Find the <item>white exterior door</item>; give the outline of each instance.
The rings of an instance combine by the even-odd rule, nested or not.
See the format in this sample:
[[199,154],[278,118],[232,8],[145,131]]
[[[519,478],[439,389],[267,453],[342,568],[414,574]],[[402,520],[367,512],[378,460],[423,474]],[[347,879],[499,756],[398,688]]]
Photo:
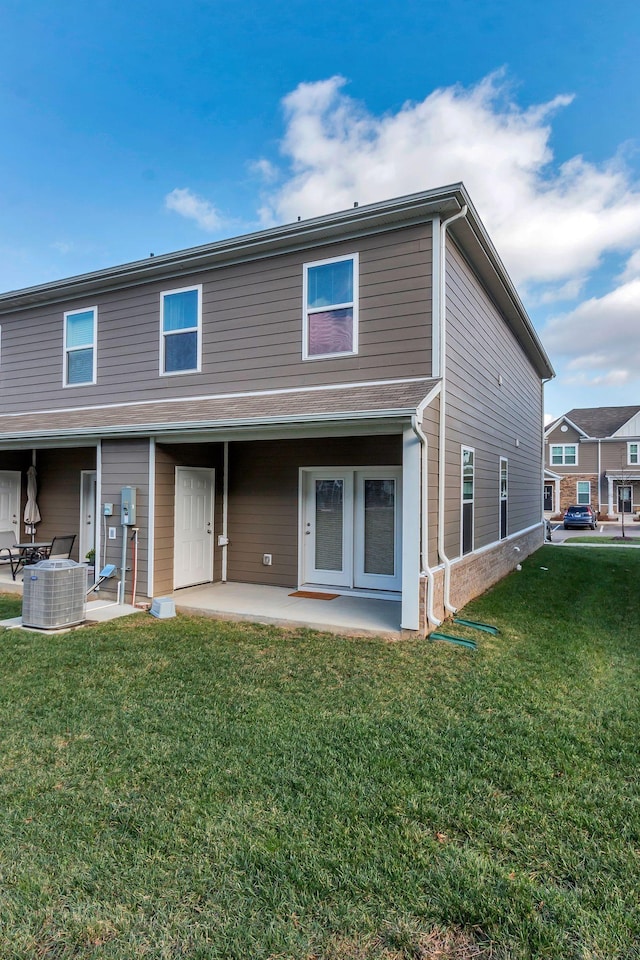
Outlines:
[[355,500],[354,587],[396,591],[401,589],[401,469],[382,470],[373,469],[355,472]]
[[96,490],[97,476],[96,471],[81,471],[81,478],[79,555],[80,562],[84,562],[88,552],[96,547]]
[[335,470],[303,470],[302,475],[301,549],[301,581],[308,584],[382,591],[399,591],[401,587],[401,468],[351,468]]
[[213,577],[213,520],[214,480],[215,474],[213,469],[205,468],[176,467],[175,521],[174,534],[174,589],[212,581]]
[[348,587],[352,585],[352,560],[353,480],[352,471],[308,471],[304,477],[305,483],[302,540],[302,547],[304,559],[304,581],[313,584],[324,584]]
[[0,531],[4,532],[14,530],[17,542],[21,541],[20,532],[20,498],[21,476],[20,471],[0,471]]

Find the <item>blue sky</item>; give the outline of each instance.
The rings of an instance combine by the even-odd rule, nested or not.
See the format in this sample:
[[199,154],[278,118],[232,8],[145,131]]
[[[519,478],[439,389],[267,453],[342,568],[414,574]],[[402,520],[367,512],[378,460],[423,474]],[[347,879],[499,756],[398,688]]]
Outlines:
[[464,180],[546,346],[559,377],[547,387],[547,412],[557,415],[573,407],[640,403],[640,134],[638,128],[640,9],[636,1],[486,2],[479,0],[334,2],[171,2],[2,2],[0,8],[0,290],[15,289],[245,232],[259,227]]

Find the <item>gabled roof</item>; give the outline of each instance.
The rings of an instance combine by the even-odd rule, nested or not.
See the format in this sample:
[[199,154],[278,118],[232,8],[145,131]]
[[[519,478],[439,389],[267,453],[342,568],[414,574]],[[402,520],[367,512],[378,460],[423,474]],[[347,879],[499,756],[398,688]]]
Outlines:
[[561,418],[570,421],[580,430],[590,437],[603,438],[612,436],[640,411],[640,405],[631,406],[584,408],[576,408],[570,411]]
[[569,418],[569,415],[565,414],[552,422],[548,425],[544,432],[545,437],[549,436],[560,424],[564,423],[586,438],[590,437],[588,433]]

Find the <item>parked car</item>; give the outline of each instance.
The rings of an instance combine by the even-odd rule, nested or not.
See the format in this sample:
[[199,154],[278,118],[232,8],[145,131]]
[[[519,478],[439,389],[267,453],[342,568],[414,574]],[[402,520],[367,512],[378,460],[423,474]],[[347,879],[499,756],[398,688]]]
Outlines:
[[591,505],[570,505],[564,515],[564,530],[573,527],[589,527],[595,531],[597,524],[597,517],[596,512]]

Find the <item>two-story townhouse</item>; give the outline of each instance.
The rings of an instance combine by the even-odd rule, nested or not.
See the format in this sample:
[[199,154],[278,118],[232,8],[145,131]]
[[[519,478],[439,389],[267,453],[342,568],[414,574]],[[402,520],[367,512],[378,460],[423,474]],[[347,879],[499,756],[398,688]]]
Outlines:
[[[94,546],[99,564],[131,565],[128,541],[135,538],[137,596],[166,594],[194,584],[234,581],[401,600],[403,630],[423,632],[504,575],[543,541],[541,505],[543,381],[553,375],[548,358],[462,183],[284,226],[0,295],[1,352],[0,371],[0,526],[22,538],[27,467],[36,465],[40,513],[37,540],[78,531],[80,560]],[[134,489],[136,537],[122,521],[121,509],[129,502]]]
[[615,407],[583,408],[573,409],[550,424],[545,432],[544,510],[560,515],[572,504],[592,504],[601,519],[617,517],[621,512],[629,513],[640,511],[640,405]]

